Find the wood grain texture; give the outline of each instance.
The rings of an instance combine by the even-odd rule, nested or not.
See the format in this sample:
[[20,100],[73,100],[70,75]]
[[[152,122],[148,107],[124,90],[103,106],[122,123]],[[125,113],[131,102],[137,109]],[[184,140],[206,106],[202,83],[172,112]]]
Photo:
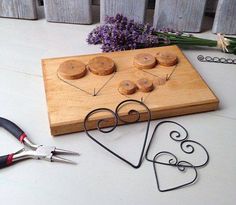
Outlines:
[[[150,9],[154,9],[155,5],[155,0],[148,0],[148,4],[147,8]],[[100,5],[100,0],[92,0],[92,4],[95,5]]]
[[213,32],[216,33],[232,34],[236,34],[236,1],[234,0],[219,0],[217,8],[214,22],[213,27]]
[[18,18],[21,19],[37,19],[36,0],[0,0],[0,17]]
[[145,12],[147,5],[147,0],[101,0],[100,5],[101,12],[100,13],[100,21],[103,23],[105,19],[106,16],[114,16],[118,13],[122,14],[129,18],[129,19],[133,19],[138,22],[144,22],[145,16]]
[[92,23],[91,4],[91,0],[44,0],[44,4],[46,19],[51,22],[74,23],[72,24],[90,24]]
[[[79,131],[83,131],[83,121],[88,112],[96,108],[105,107],[114,110],[118,103],[127,99],[132,99],[141,100],[142,97],[145,103],[150,109],[152,113],[152,119],[174,116],[207,111],[216,109],[218,105],[218,99],[208,87],[177,46],[167,46],[169,47],[152,48],[110,53],[95,54],[91,55],[68,57],[62,58],[46,59],[42,60],[42,64],[45,87],[50,125],[52,135],[57,135]],[[177,54],[179,62],[175,72],[172,76],[171,79],[161,86],[154,85],[154,89],[151,93],[136,92],[128,97],[120,94],[118,90],[120,83],[124,80],[131,80],[133,83],[142,78],[146,78],[154,82],[159,77],[164,78],[174,69],[170,67],[165,67],[158,65],[147,73],[134,67],[133,62],[133,57],[140,53],[149,53],[154,55],[158,52],[167,50]],[[109,78],[110,80],[97,96],[93,96],[71,86],[60,80],[57,75],[57,71],[60,64],[67,60],[78,60],[88,65],[89,60],[97,56],[106,56],[112,58],[116,65],[117,71],[113,78],[109,76],[96,76],[89,71],[85,77],[75,81],[70,82],[91,93],[94,89],[98,90]],[[92,130],[96,124],[96,119],[89,121],[89,126]],[[148,115],[141,109],[141,120],[146,120]],[[100,118],[111,118],[108,113],[100,115]],[[127,117],[127,113],[124,109],[120,114]],[[109,121],[106,125],[110,125]]]
[[174,29],[179,31],[194,32],[200,32],[201,30],[202,21],[204,13],[205,6],[206,4],[206,0],[156,0],[155,10],[154,17],[154,27],[159,28],[164,28],[162,27]]

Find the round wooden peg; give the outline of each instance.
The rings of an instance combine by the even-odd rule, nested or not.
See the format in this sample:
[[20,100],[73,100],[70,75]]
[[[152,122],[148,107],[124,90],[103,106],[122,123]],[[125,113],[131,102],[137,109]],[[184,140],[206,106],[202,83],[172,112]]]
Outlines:
[[95,57],[89,61],[88,66],[88,68],[93,74],[103,76],[111,74],[115,71],[115,65],[113,60],[107,57],[103,56],[97,56],[99,57]]
[[173,66],[177,64],[178,63],[178,59],[176,55],[172,53],[163,51],[158,53],[157,52],[156,58],[160,65],[167,66]]
[[139,53],[141,54],[137,54],[134,58],[134,65],[136,68],[143,69],[150,69],[154,67],[155,67],[156,63],[156,61],[155,57],[148,53]]
[[125,80],[121,82],[119,86],[119,92],[122,94],[126,95],[130,95],[136,92],[137,87],[136,87],[135,83],[131,82],[133,81],[127,80]]
[[85,76],[87,71],[86,68],[85,64],[77,60],[68,60],[64,62],[59,66],[58,73],[61,77],[65,79],[72,80],[81,78]]
[[137,85],[140,91],[145,92],[151,92],[154,88],[152,81],[149,80],[145,78],[141,78],[143,79],[139,79],[137,82]]

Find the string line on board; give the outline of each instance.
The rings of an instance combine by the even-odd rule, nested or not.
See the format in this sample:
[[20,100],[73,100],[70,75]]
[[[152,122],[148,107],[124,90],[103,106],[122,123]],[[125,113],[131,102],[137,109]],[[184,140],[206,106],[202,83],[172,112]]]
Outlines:
[[[165,79],[166,81],[170,80],[171,76],[173,75],[176,70],[178,64],[176,64],[172,70],[170,74],[167,74]],[[164,79],[158,75],[151,73],[146,70],[142,69],[142,71],[146,73],[154,76],[159,78],[160,79]]]
[[89,95],[93,96],[97,96],[101,91],[101,90],[105,88],[105,87],[114,76],[115,76],[116,72],[114,72],[114,74],[103,84],[101,88],[100,87],[96,93],[96,88],[94,88],[93,93],[91,93],[85,90],[74,84],[67,81],[60,77],[60,76],[57,71],[57,76],[59,80],[69,85],[70,86],[71,86]]

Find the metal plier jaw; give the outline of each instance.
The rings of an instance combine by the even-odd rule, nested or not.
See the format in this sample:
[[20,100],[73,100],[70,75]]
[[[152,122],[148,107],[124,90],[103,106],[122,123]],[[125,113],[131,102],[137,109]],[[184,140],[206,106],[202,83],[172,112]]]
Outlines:
[[34,159],[45,160],[51,162],[61,162],[73,164],[77,164],[75,162],[70,160],[55,156],[60,154],[67,155],[79,155],[79,153],[67,150],[57,148],[54,146],[37,145],[31,142],[24,132],[15,124],[12,122],[6,119],[0,117],[0,127],[4,128],[8,131],[27,147],[29,148],[27,149],[24,148],[14,153],[8,155],[2,156],[0,156],[0,168],[6,167],[14,162],[15,162],[26,159]]

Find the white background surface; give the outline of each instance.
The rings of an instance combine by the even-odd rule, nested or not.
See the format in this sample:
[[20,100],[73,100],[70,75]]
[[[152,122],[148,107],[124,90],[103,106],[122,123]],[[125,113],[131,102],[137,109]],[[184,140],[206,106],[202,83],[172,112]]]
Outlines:
[[[236,65],[230,65],[203,63],[198,62],[196,58],[199,54],[235,58],[236,56],[224,54],[215,50],[193,49],[183,50],[186,55],[218,97],[220,101],[220,107],[217,111],[178,117],[172,119],[182,124],[188,129],[191,139],[201,142],[208,150],[210,154],[210,164],[199,171],[199,180],[195,185],[179,190],[166,193],[162,193],[157,190],[152,165],[145,160],[140,169],[136,170],[118,160],[100,148],[82,133],[72,134],[54,138],[50,134],[40,59],[45,58],[96,53],[100,52],[99,46],[87,45],[86,40],[87,35],[96,25],[73,25],[48,23],[43,19],[36,21],[27,21],[7,19],[0,19],[0,116],[10,119],[19,125],[35,143],[51,145],[80,152],[82,156],[69,158],[78,162],[76,166],[35,160],[28,160],[7,168],[0,170],[0,203],[9,205],[18,204],[49,204],[53,205],[66,204],[101,204],[105,205],[115,204],[119,205],[126,204],[136,205],[147,204],[183,204],[234,205],[236,200],[236,114]],[[6,154],[20,149],[22,145],[1,128],[0,139],[0,155]],[[127,135],[124,128],[120,127],[120,133],[126,133],[128,147],[135,146],[131,136]],[[206,32],[199,35],[202,37],[215,39],[215,35]],[[155,124],[160,121],[152,121],[151,132]],[[168,179],[168,169],[166,175],[163,179]]]

